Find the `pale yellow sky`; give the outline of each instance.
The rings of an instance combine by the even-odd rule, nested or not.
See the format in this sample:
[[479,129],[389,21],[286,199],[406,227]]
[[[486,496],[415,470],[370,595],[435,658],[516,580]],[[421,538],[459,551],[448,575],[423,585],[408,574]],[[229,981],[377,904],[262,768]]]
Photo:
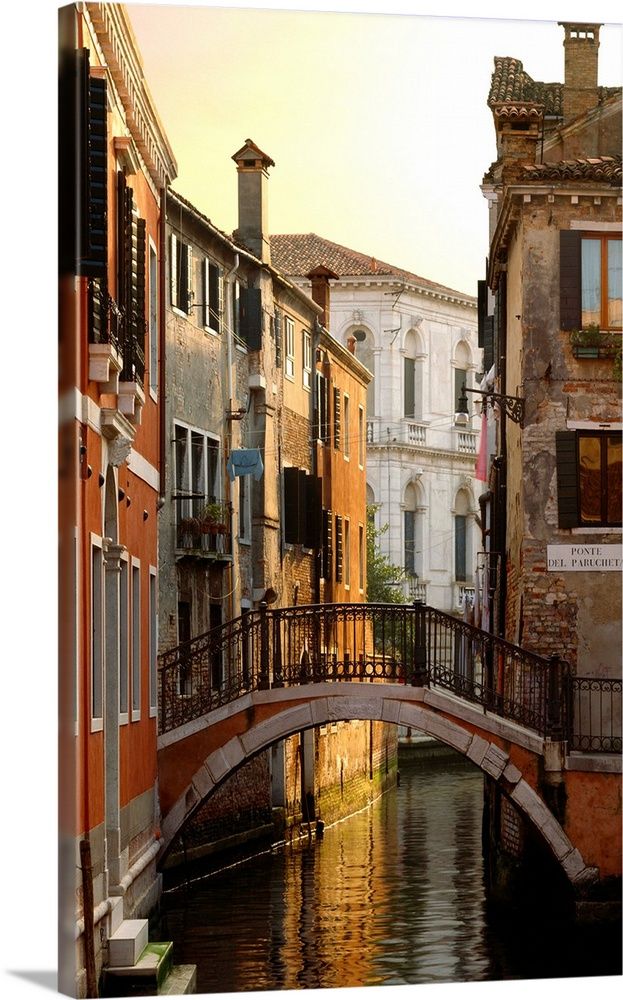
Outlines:
[[[478,186],[495,155],[493,125],[486,102],[495,55],[516,56],[535,80],[563,80],[563,31],[556,23],[369,14],[319,13],[182,6],[129,5],[129,12],[143,58],[146,77],[178,162],[179,176],[172,186],[229,233],[237,226],[236,173],[231,156],[249,136],[276,161],[270,179],[269,214],[271,232],[312,232],[474,295],[487,252],[487,208]],[[619,28],[602,28],[600,84],[613,85],[621,83]]]

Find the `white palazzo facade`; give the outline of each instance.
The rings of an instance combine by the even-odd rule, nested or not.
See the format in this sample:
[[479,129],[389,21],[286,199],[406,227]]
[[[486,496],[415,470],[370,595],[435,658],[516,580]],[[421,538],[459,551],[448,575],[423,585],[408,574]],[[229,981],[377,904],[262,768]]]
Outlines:
[[271,237],[272,261],[305,289],[312,283],[304,277],[319,265],[334,271],[330,294],[330,328],[334,337],[346,345],[352,337],[357,358],[375,375],[367,392],[367,503],[377,505],[377,525],[389,525],[379,544],[391,562],[406,571],[405,595],[409,600],[420,599],[439,609],[461,614],[467,597],[472,601],[480,539],[478,498],[484,487],[474,477],[480,425],[478,396],[467,393],[469,415],[465,423],[456,417],[462,386],[476,388],[482,353],[478,346],[476,299],[310,234]]

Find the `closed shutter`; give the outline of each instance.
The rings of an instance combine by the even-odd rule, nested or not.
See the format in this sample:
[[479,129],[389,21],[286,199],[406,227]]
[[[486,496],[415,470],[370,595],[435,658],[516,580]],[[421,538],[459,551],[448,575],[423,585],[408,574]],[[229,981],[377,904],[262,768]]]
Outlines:
[[487,284],[486,280],[479,280],[477,284],[478,292],[477,304],[478,327],[478,346],[483,349],[485,336],[484,329],[485,320],[487,319]]
[[284,517],[283,521],[284,539],[287,544],[297,544],[298,540],[299,512],[299,468],[284,468],[283,474],[284,478]]
[[341,445],[341,390],[338,388],[334,388],[333,393],[334,421],[334,448],[339,449]]
[[89,82],[88,164],[88,213],[87,236],[87,258],[84,262],[83,272],[95,277],[103,277],[107,274],[108,254],[107,225],[107,92],[105,79],[91,78]]
[[170,242],[170,274],[171,306],[178,306],[178,270],[179,244],[175,235],[171,233]]
[[283,319],[281,311],[275,309],[274,318],[275,359],[276,366],[281,368],[282,358],[282,333]]
[[563,528],[571,528],[579,525],[578,468],[577,463],[577,440],[575,431],[558,431],[556,435],[557,495],[558,501],[558,527]]
[[220,290],[221,281],[220,276],[220,270],[218,266],[211,262],[207,262],[209,274],[208,279],[208,286],[209,314],[207,320],[207,325],[216,332],[220,332],[220,320],[221,312],[220,299],[221,295]]
[[193,258],[192,247],[187,244],[183,244],[183,265],[181,310],[188,314],[191,312],[191,306],[193,299],[193,287],[192,283],[193,275]]
[[455,579],[461,581],[466,580],[466,526],[467,519],[465,515],[455,515]]
[[133,344],[135,376],[142,386],[144,381],[145,365],[145,339],[147,330],[146,313],[146,221],[139,217],[134,223],[136,231],[136,314],[134,346]]
[[581,236],[579,232],[563,230],[560,234],[560,329],[567,331],[581,328]]
[[116,298],[118,307],[123,311],[126,301],[126,258],[125,211],[127,186],[123,172],[119,171],[117,175],[117,271],[117,283]]
[[335,520],[335,541],[336,557],[335,576],[336,582],[342,582],[343,576],[343,517],[336,515]]
[[250,352],[261,349],[262,331],[261,290],[257,288],[240,288],[240,334]]
[[483,368],[486,374],[490,369],[494,362],[494,321],[493,316],[487,316],[484,321],[483,334]]
[[108,339],[107,318],[106,310],[107,304],[107,287],[105,281],[98,279],[91,279],[88,286],[89,322],[89,343],[106,343]]
[[332,576],[333,542],[333,516],[331,510],[322,510],[322,575],[325,580],[331,580]]

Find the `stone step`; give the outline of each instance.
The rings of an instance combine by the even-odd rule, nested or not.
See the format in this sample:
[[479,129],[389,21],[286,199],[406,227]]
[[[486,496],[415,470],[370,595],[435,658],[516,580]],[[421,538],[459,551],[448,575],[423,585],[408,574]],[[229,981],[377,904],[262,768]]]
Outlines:
[[148,944],[148,919],[139,919],[137,920],[123,920],[117,929],[110,937],[108,941],[109,954],[108,967],[131,967],[135,965]]
[[159,995],[171,977],[172,968],[173,942],[149,942],[135,964],[126,966],[109,966],[104,970],[103,979],[104,993],[106,997],[147,996]]

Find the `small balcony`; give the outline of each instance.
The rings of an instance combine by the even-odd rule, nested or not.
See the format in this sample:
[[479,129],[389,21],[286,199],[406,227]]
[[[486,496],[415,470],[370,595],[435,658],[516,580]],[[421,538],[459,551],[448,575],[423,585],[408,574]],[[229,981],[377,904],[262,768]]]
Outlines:
[[466,582],[455,582],[454,603],[456,609],[462,614],[466,607],[473,607],[475,598],[475,587],[472,583]]
[[420,579],[416,574],[406,574],[405,579],[403,584],[405,597],[409,603],[420,601],[426,603],[427,589],[427,584]]
[[123,357],[121,343],[121,314],[116,304],[107,291],[105,284],[95,279],[89,282],[89,315],[90,319],[89,334],[89,379],[101,384],[103,393],[118,393],[119,375],[123,366]]
[[214,562],[229,562],[232,558],[232,515],[231,504],[210,495],[200,494],[175,495],[176,517],[175,527],[176,537],[176,558],[191,557],[210,560]]
[[475,455],[477,448],[477,436],[476,432],[464,430],[455,430],[455,437],[454,442],[455,450],[461,454]]

